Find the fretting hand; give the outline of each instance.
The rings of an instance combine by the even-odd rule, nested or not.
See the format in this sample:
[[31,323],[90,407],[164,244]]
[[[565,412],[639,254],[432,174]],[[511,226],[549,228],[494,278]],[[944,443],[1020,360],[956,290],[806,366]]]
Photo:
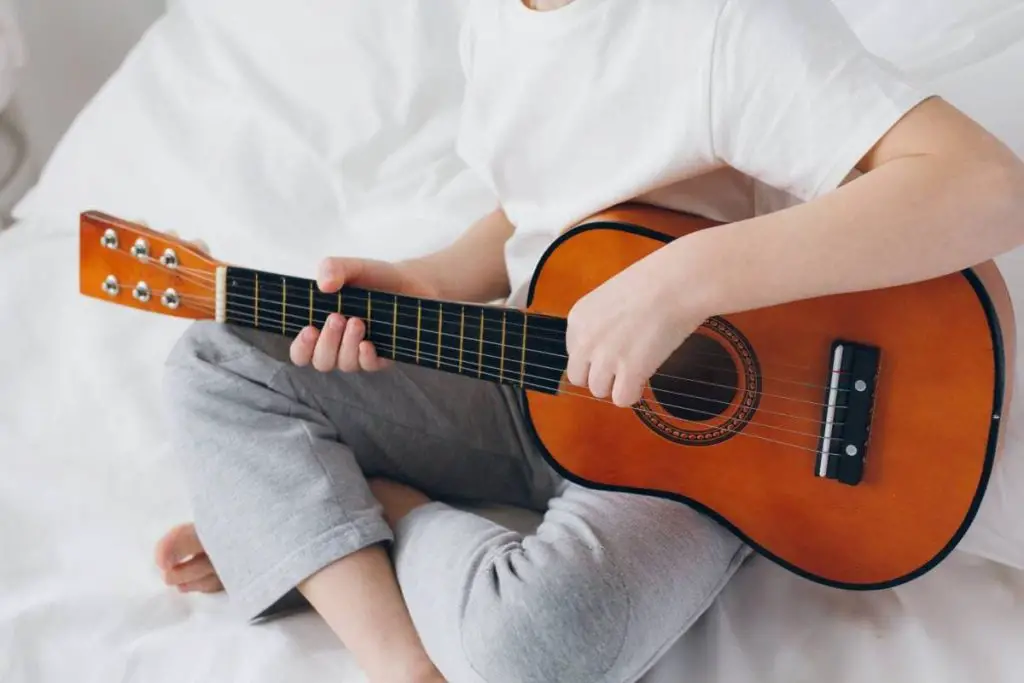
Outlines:
[[[322,373],[340,370],[344,372],[379,371],[389,366],[391,361],[379,357],[373,344],[365,339],[366,325],[362,319],[345,317],[333,312],[326,320],[323,331],[307,325],[291,344],[290,359],[298,366],[311,365]],[[437,295],[436,288],[413,267],[407,264],[355,258],[327,258],[320,264],[317,284],[324,293],[335,293],[344,285],[357,286],[416,297],[433,298]]]

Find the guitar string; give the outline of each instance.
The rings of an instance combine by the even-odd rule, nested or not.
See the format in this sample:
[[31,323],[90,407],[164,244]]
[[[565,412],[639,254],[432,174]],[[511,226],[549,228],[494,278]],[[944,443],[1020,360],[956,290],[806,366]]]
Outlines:
[[[200,281],[193,279],[188,280],[195,284],[206,287],[212,293],[215,289],[215,277],[200,269],[190,268],[179,265],[173,269],[150,257],[146,263],[165,270],[168,274],[185,273],[204,279]],[[792,384],[800,384],[817,389],[825,389],[825,387],[805,381],[779,378],[762,377]],[[562,339],[543,329],[534,329],[534,333],[538,338],[556,341]],[[803,364],[776,362],[775,364],[797,370],[813,372],[813,368]],[[273,288],[282,286],[276,280],[279,276],[266,282],[263,286],[267,287],[269,292],[280,291]],[[515,308],[508,308],[509,311],[539,317],[545,314],[533,313]],[[510,329],[518,329],[526,326],[513,322],[506,323]],[[711,353],[695,351],[691,354],[705,357],[714,357]],[[399,303],[399,310],[408,310],[414,307],[410,304]],[[118,253],[136,260],[136,258],[125,252],[119,251]],[[318,290],[318,293],[328,296],[335,294],[335,292],[328,293]],[[460,302],[451,302],[455,305],[483,305],[481,304],[464,304]],[[390,295],[387,291],[381,294]],[[245,296],[238,294],[232,294],[236,296]]]
[[[830,387],[806,381],[762,375],[757,375],[762,379],[801,386],[822,391],[830,389]],[[205,275],[202,271],[178,266],[172,269],[158,261],[148,259],[146,263],[165,270],[169,274],[184,272],[193,272]],[[534,328],[531,332],[534,338],[555,342],[564,342],[564,336],[559,336],[546,330]],[[414,311],[420,312],[420,308],[411,304],[398,303],[398,310],[408,314]],[[273,288],[282,286],[271,279],[264,286],[268,288],[268,298],[277,292]],[[678,380],[699,381],[691,378],[678,377],[657,372],[655,376]],[[516,330],[529,327],[512,321],[504,323],[508,329]],[[548,351],[538,350],[539,353],[567,360],[568,355]],[[251,301],[257,297],[228,292],[229,297],[241,298]],[[810,367],[781,362],[777,364],[797,369],[810,370]],[[722,367],[704,364],[692,366],[699,369],[720,369]],[[215,288],[206,283],[189,280],[195,284],[205,287],[213,293]],[[314,308],[313,312],[329,314],[338,312],[333,310]],[[714,357],[714,354],[698,352],[692,354],[704,357]],[[127,252],[119,251],[117,253],[135,260],[139,260]],[[509,312],[527,313],[510,307]],[[841,394],[850,390],[847,389],[837,389]],[[256,303],[261,306],[265,302],[261,300]],[[486,322],[497,324],[497,321],[491,320]],[[343,300],[345,295],[342,289],[341,294]],[[848,373],[839,371],[840,375]],[[536,316],[544,314],[528,314]],[[503,310],[499,306],[496,310]]]
[[[819,453],[816,449],[791,442],[779,440],[724,427],[718,427],[723,431],[739,436],[747,436],[783,446],[800,449],[815,454]],[[749,420],[745,424],[761,428],[783,432],[805,437],[818,441],[819,435],[780,427],[756,420]],[[702,422],[674,416],[661,414],[651,410],[633,406],[637,410],[669,422],[680,422],[702,426]],[[582,393],[574,389],[560,390],[558,395],[562,396],[592,400],[607,404],[614,405],[609,399],[601,399],[590,394]],[[399,356],[396,360],[412,361],[414,357],[414,352],[406,349],[392,349],[389,344],[379,345],[383,352]],[[521,388],[545,391],[545,386],[529,382],[518,384]],[[482,379],[498,380],[498,374],[492,370],[485,370]],[[718,414],[708,411],[692,410],[692,412],[714,416]],[[681,407],[668,404],[660,404],[667,408],[679,408]],[[292,326],[291,332],[298,332],[302,327]],[[527,374],[532,380],[543,379]]]
[[[692,377],[684,377],[662,373],[654,373],[651,377],[687,382],[720,388],[736,388],[731,385],[726,385]],[[383,323],[390,327],[413,331],[420,330],[431,346],[435,345],[436,332],[424,326],[407,325],[401,323],[395,324],[392,319]],[[821,407],[826,406],[819,401],[799,398],[783,394],[760,391],[751,393]],[[271,309],[249,304],[232,304],[237,308],[243,308],[253,311],[252,317],[256,317],[256,313],[262,314],[264,310],[273,311],[265,317],[269,320],[280,320],[279,309]],[[565,354],[550,352],[539,349],[531,349],[529,353],[535,353],[563,360],[568,359]],[[309,326],[307,317],[294,313],[286,313],[287,318],[305,321],[304,327]],[[695,368],[701,369],[722,370],[722,366],[715,367],[704,364],[694,364]],[[530,365],[543,369],[557,370],[558,368],[531,362]],[[460,338],[460,335],[450,332],[442,332],[441,337]],[[485,344],[496,346],[504,346],[500,343],[485,340]],[[505,343],[504,347],[518,352],[519,347],[512,347]],[[801,385],[823,390],[827,387],[811,385]],[[488,330],[497,331],[500,325],[487,327]],[[837,393],[848,393],[850,389],[837,389]],[[448,349],[455,348],[453,344],[441,345]],[[761,379],[773,379],[760,375],[755,375]],[[785,383],[785,380],[776,379],[776,381]],[[322,313],[327,311],[318,310]]]
[[[547,319],[564,323],[566,318],[537,312],[532,312],[514,307],[493,306],[477,303],[465,303],[456,301],[451,303],[456,306],[471,306],[488,309],[497,312],[505,311],[529,316],[533,319]],[[282,285],[272,280],[268,282],[260,282],[261,293],[266,290],[268,300],[281,292]],[[542,328],[530,331],[539,338],[554,341],[564,341],[564,336]],[[792,384],[800,384],[817,389],[828,388],[806,380],[776,378],[771,379]],[[780,362],[777,365],[811,373],[815,372],[814,368],[803,364]],[[420,308],[416,304],[399,302],[399,311],[412,315]],[[345,287],[335,292],[327,293],[318,289],[314,292],[319,296],[333,297],[340,293],[346,297]],[[530,326],[510,321],[507,328],[517,330]],[[239,292],[232,292],[228,294],[251,300],[256,298]],[[437,303],[432,299],[419,299],[426,303]],[[389,292],[379,292],[383,296],[396,296]],[[409,299],[417,299],[418,297],[403,295],[397,295]],[[315,312],[337,312],[314,308]],[[307,286],[307,281],[303,280],[302,285]],[[797,332],[790,327],[790,332]],[[489,323],[497,322],[489,319]],[[708,356],[713,354],[699,354]]]
[[[817,407],[824,408],[827,404],[815,401],[762,391],[749,391],[750,395],[764,396]],[[652,377],[675,379],[700,385],[733,390],[737,390],[734,385],[722,384],[694,378],[677,377],[656,372]],[[285,315],[290,321],[303,321],[290,323],[296,327],[296,331],[300,331],[308,326],[307,317],[289,313]],[[665,393],[686,397],[707,400],[713,400],[704,397],[688,393],[665,389]],[[561,373],[562,369],[530,361],[529,366],[539,369],[555,371]],[[432,340],[435,336],[428,329],[425,342],[429,346],[437,346]],[[421,329],[414,326],[400,324],[396,326],[389,322],[389,326],[412,330]],[[501,357],[491,354],[481,354],[486,358],[500,361]],[[808,419],[797,416],[780,412],[775,414],[781,415],[795,419]],[[442,344],[441,348],[447,350],[455,350],[455,345]],[[204,302],[208,314],[213,312],[210,303]],[[267,320],[274,319],[276,328],[276,321],[280,315],[267,316]],[[442,333],[442,336],[455,337],[460,336],[453,333]],[[196,298],[187,294],[182,299],[188,301]],[[257,319],[254,311],[248,314],[251,320]],[[489,345],[501,345],[495,342],[484,341]],[[514,364],[515,360],[511,358],[506,358],[510,364]],[[821,420],[812,420],[819,424],[826,424]],[[254,307],[247,305],[248,310],[253,311]],[[543,353],[533,349],[531,353]],[[374,342],[374,346],[378,346],[378,342]]]
[[[805,387],[822,391],[831,389],[827,386],[801,381],[757,374],[760,379]],[[257,300],[256,306],[249,304],[249,308],[262,310],[266,303],[263,299],[237,293],[228,292],[228,299]],[[664,373],[654,373],[654,377],[687,381],[726,388],[726,385],[716,384],[693,378],[675,376]],[[535,339],[564,343],[564,337],[550,336],[544,334],[545,330],[536,328],[532,331]],[[553,357],[560,360],[568,360],[568,354],[537,349],[534,352]],[[408,315],[414,311],[418,313],[422,312],[420,307],[399,303],[397,308]],[[763,395],[817,405],[823,404],[782,395],[768,394]],[[693,368],[700,369],[719,370],[723,367],[705,364],[693,364]],[[510,329],[528,328],[528,325],[522,325],[512,322],[505,322],[506,327]],[[339,311],[314,307],[311,312],[330,314]],[[169,273],[173,273],[179,269],[171,269],[158,262],[152,264],[166,269]],[[494,326],[498,325],[498,320],[485,321],[485,329],[495,329],[486,325],[488,321]],[[407,329],[416,329],[416,326],[400,324],[396,327]],[[837,388],[838,393],[847,393],[849,389]],[[129,254],[119,251],[118,253],[136,260]],[[344,308],[344,292],[341,292],[342,308]],[[444,336],[458,336],[451,333],[443,333]],[[272,293],[268,292],[267,300]],[[839,372],[840,376],[847,373]],[[702,354],[706,357],[711,354]],[[267,284],[272,287],[272,282]]]
[[[663,393],[682,397],[698,399],[713,403],[718,403],[730,408],[739,408],[741,404],[723,400],[707,398],[699,395],[663,389]],[[822,425],[826,422],[812,418],[758,408],[759,413],[778,416]],[[752,421],[748,423],[817,439],[816,434],[791,429],[758,421]],[[726,410],[717,412],[686,407],[662,402],[663,407],[687,410],[710,416],[717,416]],[[228,322],[234,322],[254,326],[255,318],[251,314],[243,313],[234,316],[233,320],[229,318]],[[303,323],[285,321],[285,330],[289,333],[296,333],[305,328]],[[394,352],[396,347],[386,343],[374,343],[374,348],[384,352]],[[543,381],[547,379],[535,374],[511,372],[522,375],[524,387],[526,378]],[[501,361],[500,357],[492,354],[471,353],[470,355]],[[553,370],[561,375],[562,369],[530,363],[533,368]],[[499,373],[480,365],[480,371],[485,374],[493,375],[498,379]],[[415,351],[398,348],[398,353],[407,353],[410,359],[415,359]],[[447,361],[442,357],[439,362],[443,365],[455,365],[454,361]],[[441,345],[440,350],[456,350],[455,346]],[[513,366],[518,365],[516,359],[505,359]],[[715,385],[725,388],[736,389],[728,385]],[[844,422],[834,422],[834,426],[842,426]],[[752,395],[760,395],[762,392],[747,392]],[[421,352],[419,361],[421,365],[424,356]],[[470,362],[468,365],[472,367],[479,364]],[[682,419],[667,416],[666,419]],[[517,384],[510,379],[509,384]],[[821,408],[821,404],[811,404]],[[433,357],[437,359],[436,353]]]
[[[741,405],[730,400],[715,399],[685,392],[665,389],[660,389],[659,393],[667,394],[684,398],[698,399],[710,403],[720,404],[728,408],[737,408]],[[768,415],[773,415],[820,425],[826,424],[820,419],[760,408],[758,412]],[[306,326],[298,322],[286,322],[286,329],[295,332],[301,331]],[[236,322],[243,322],[248,325],[255,325],[255,316],[250,313],[244,313],[244,320],[239,318]],[[530,362],[529,366],[536,369],[555,371],[561,373],[561,369]],[[500,361],[502,357],[492,354],[479,354],[471,351],[470,355],[474,357],[481,356],[489,360]],[[393,350],[393,346],[372,341],[375,348]],[[517,359],[506,356],[505,361],[514,367],[522,364]],[[456,351],[457,346],[442,344],[440,350]],[[455,362],[446,360],[442,356],[441,363],[454,366]],[[729,385],[713,384],[718,387],[732,389],[737,389]],[[525,373],[525,377],[540,379],[536,374]],[[748,395],[766,395],[761,392],[750,391]],[[287,316],[292,320],[305,320],[298,316]],[[436,343],[426,340],[427,346],[436,347]],[[712,411],[697,411],[712,415],[720,414]],[[834,422],[834,426],[842,426],[844,422]],[[671,404],[664,404],[668,407],[677,408],[682,408]],[[811,436],[806,432],[793,432],[807,436]],[[512,374],[524,374],[512,369]],[[818,408],[822,404],[810,403]],[[432,356],[437,359],[437,353]],[[430,358],[429,354],[425,357]]]

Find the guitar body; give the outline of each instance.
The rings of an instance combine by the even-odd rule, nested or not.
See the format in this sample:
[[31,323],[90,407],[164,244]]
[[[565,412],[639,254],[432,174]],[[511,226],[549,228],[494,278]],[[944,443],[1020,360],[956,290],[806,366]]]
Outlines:
[[[678,500],[714,517],[765,556],[807,579],[846,589],[879,589],[906,582],[930,570],[956,546],[978,510],[998,449],[1002,414],[1009,399],[1005,368],[1012,366],[1013,317],[1007,290],[993,263],[972,270],[910,286],[809,300],[715,319],[698,331],[653,378],[639,407],[629,409],[566,395],[580,390],[564,381],[562,395],[527,390],[528,419],[551,464],[571,480],[588,487],[647,494]],[[565,234],[547,253],[531,284],[529,311],[565,318],[577,299],[666,242],[714,223],[655,208],[625,205],[596,216]],[[825,466],[820,455],[825,442],[832,451]]]

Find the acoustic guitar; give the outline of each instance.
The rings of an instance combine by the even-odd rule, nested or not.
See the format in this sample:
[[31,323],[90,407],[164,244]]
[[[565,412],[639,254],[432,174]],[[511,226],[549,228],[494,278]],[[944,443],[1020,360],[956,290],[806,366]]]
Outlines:
[[629,203],[601,213],[569,229],[548,249],[535,273],[525,309],[421,299],[347,286],[331,294],[321,292],[313,280],[239,267],[213,259],[182,240],[103,213],[81,214],[81,294],[109,302],[164,315],[211,320],[292,337],[306,325],[321,327],[331,311],[363,319],[380,356],[522,389],[533,434],[553,468],[583,486],[669,498],[696,508],[724,524],[763,556],[807,579],[837,588],[863,590],[891,587],[920,577],[948,556],[969,527],[980,505],[1000,444],[1002,419],[1010,398],[1006,372],[1012,365],[1014,319],[1007,290],[994,262],[914,285],[813,299],[706,320],[651,378],[638,404],[620,408],[566,381],[565,317],[578,299],[629,265],[683,234],[716,226],[715,221]]

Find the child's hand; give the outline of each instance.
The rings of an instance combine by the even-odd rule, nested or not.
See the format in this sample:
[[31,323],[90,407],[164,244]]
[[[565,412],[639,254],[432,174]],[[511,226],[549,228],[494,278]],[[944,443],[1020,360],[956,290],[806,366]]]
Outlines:
[[[301,331],[291,345],[290,358],[298,366],[311,365],[322,373],[340,370],[344,372],[377,371],[388,367],[391,361],[378,356],[374,345],[365,339],[366,325],[362,320],[333,313],[327,319],[323,331],[309,326]],[[437,296],[436,289],[424,276],[403,264],[356,258],[328,258],[321,265],[317,284],[323,292],[332,293],[347,285],[376,289],[411,296],[429,298]]]
[[610,398],[617,406],[628,407],[640,400],[645,383],[669,357],[711,314],[694,304],[698,297],[688,298],[689,292],[678,277],[679,263],[671,263],[667,253],[656,252],[624,270],[578,301],[568,316],[567,339],[568,360],[567,379],[574,385],[588,388],[596,398]]

